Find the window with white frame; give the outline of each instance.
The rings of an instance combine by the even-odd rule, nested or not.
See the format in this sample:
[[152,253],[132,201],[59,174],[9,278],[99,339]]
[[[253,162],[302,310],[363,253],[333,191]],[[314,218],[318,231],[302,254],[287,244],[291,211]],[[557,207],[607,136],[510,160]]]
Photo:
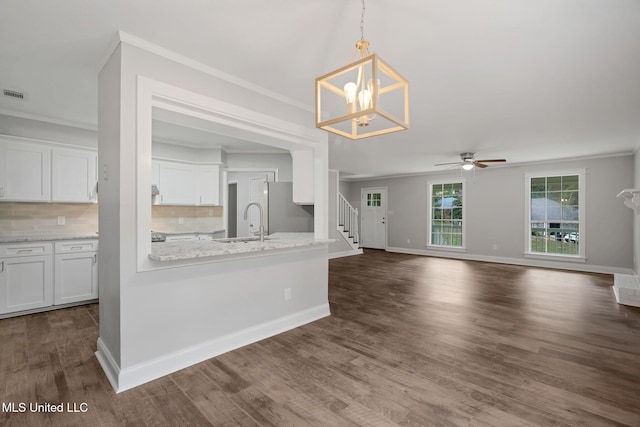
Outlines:
[[526,179],[527,207],[527,226],[526,253],[533,255],[541,255],[574,257],[583,258],[585,237],[584,228],[584,219],[585,213],[584,202],[584,170],[538,174],[528,174]]
[[428,241],[430,246],[435,246],[457,248],[464,248],[464,181],[458,181],[456,182],[429,182],[429,207],[430,215],[428,229]]

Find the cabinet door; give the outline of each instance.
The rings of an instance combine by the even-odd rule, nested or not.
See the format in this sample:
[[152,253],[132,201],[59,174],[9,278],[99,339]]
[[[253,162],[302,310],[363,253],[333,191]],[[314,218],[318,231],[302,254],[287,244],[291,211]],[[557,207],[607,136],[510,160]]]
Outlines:
[[33,256],[9,258],[0,258],[0,314],[15,312],[49,306],[53,305],[53,281],[52,256]]
[[152,162],[152,175],[151,184],[154,185],[159,185],[159,177],[160,173],[159,171],[160,165],[158,161],[154,160]]
[[220,205],[220,169],[218,165],[197,165],[197,172],[198,202],[199,205]]
[[75,302],[90,300],[98,298],[98,285],[97,252],[85,252],[83,253],[78,253],[56,254],[55,259],[54,304],[57,305]]
[[56,202],[77,202],[92,203],[96,202],[97,164],[97,154],[91,151],[55,148],[52,151],[52,200]]
[[164,162],[159,162],[159,180],[160,204],[179,205],[196,205],[197,199],[196,179],[195,166],[176,162]]
[[293,189],[293,202],[299,205],[314,205],[314,156],[313,151],[291,151],[292,161]]
[[51,148],[24,142],[18,142],[0,141],[0,201],[49,201],[51,193],[50,168]]

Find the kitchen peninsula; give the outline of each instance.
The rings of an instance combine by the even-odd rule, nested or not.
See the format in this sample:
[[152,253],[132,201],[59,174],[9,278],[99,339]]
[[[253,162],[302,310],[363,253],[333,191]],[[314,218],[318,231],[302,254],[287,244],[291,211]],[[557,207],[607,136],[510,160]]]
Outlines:
[[327,245],[335,240],[329,239],[316,239],[312,233],[274,233],[261,242],[256,238],[236,238],[192,241],[166,242],[157,242],[152,244],[152,250],[149,256],[152,260],[161,261],[171,261],[210,257],[220,257],[228,255],[247,255],[264,254],[272,251],[290,249],[299,249]]
[[[120,32],[99,75],[99,227],[100,335],[98,339],[96,357],[117,393],[229,351],[330,315],[328,297],[328,136],[312,127],[313,113],[276,95],[268,93],[187,59]],[[293,202],[300,205],[314,205],[313,234],[302,236],[270,235],[262,242],[193,241],[152,243],[148,232],[158,229],[152,226],[153,132],[154,111],[161,117],[175,112],[189,119],[204,121],[212,132],[290,152]],[[226,201],[224,183],[220,195],[223,207]]]

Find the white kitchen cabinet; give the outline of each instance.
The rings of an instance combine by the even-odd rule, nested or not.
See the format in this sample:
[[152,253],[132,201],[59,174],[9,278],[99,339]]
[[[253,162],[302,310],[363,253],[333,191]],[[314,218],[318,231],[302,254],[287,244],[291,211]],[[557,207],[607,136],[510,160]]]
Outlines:
[[50,162],[51,154],[51,148],[44,145],[27,142],[13,138],[3,137],[0,141],[0,201],[14,201],[45,202],[50,200],[51,192],[51,166]]
[[300,150],[291,152],[292,160],[293,190],[293,202],[299,205],[314,205],[314,155],[313,151],[304,151]]
[[165,161],[158,161],[158,172],[159,204],[170,205],[197,205],[196,170],[195,165],[184,163]]
[[58,305],[96,299],[98,298],[98,269],[97,258],[98,240],[93,240],[55,242],[55,268],[54,291],[54,304]]
[[97,153],[92,151],[58,148],[52,148],[52,201],[57,202],[66,202],[95,203],[97,200],[96,196],[97,174]]
[[35,243],[31,244],[12,244],[0,245],[0,314],[3,314],[46,307],[53,305],[53,276],[52,247],[51,243]]
[[198,205],[220,205],[220,169],[219,165],[197,165],[196,169],[198,200],[197,199]]
[[176,205],[195,206],[220,205],[220,166],[208,164],[194,164],[155,159],[152,163],[152,185],[157,184],[159,192],[155,202],[164,205]]

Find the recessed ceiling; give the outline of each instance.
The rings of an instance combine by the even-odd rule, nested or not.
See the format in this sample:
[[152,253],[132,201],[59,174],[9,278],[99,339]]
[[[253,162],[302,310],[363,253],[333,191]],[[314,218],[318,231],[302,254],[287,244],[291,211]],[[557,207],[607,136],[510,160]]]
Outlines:
[[[632,0],[465,0],[454,1],[418,0],[367,0],[364,31],[372,49],[410,81],[411,128],[406,131],[355,142],[330,135],[330,167],[357,177],[434,171],[434,164],[457,160],[460,152],[474,152],[481,158],[506,158],[510,164],[634,152],[640,144],[640,2]],[[46,3],[40,0],[11,0],[3,2],[0,32],[0,87],[25,93],[25,101],[0,96],[0,113],[97,129],[97,83],[99,67],[118,29],[295,100],[313,108],[315,78],[347,63],[360,36],[360,0],[307,0],[182,2],[70,0]]]

